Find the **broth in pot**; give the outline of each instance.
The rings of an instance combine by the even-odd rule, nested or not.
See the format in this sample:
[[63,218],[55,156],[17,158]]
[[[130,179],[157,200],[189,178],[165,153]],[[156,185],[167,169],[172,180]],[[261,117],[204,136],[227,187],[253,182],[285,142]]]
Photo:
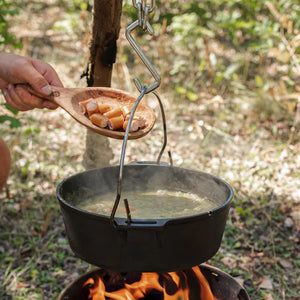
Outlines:
[[[129,203],[132,219],[158,219],[182,217],[208,212],[220,205],[208,199],[189,192],[161,190],[156,191],[134,192],[126,192],[122,193],[122,199],[127,199]],[[107,193],[107,194],[95,196],[74,203],[75,206],[83,210],[102,215],[110,216],[115,201],[116,193]],[[115,217],[126,218],[126,212],[124,204],[120,202]]]

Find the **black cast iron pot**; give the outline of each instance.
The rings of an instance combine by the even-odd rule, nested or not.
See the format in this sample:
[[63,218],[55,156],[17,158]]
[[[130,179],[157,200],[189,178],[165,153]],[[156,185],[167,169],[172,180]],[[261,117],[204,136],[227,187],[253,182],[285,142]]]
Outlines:
[[186,269],[202,263],[214,256],[220,246],[233,194],[231,187],[225,181],[206,173],[177,167],[151,164],[124,165],[123,176],[123,191],[153,191],[163,189],[173,191],[190,192],[210,199],[216,203],[216,208],[208,212],[179,218],[134,220],[129,224],[126,218],[119,218],[97,214],[81,210],[73,204],[88,197],[99,196],[116,191],[119,177],[119,166],[109,167],[91,170],[67,178],[57,187],[57,196],[60,203],[66,230],[70,245],[77,256],[90,263],[108,270],[150,272],[166,272]]

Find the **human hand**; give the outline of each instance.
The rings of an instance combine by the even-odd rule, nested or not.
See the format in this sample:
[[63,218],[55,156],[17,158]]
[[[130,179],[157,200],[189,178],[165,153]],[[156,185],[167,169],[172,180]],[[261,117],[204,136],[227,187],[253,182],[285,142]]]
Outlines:
[[20,83],[27,83],[35,90],[45,95],[50,95],[52,91],[50,85],[62,87],[63,86],[55,70],[48,64],[40,60],[6,53],[0,53],[0,88],[2,91],[6,101],[11,107],[21,111],[25,111],[37,108],[57,109],[57,105],[53,102],[38,97],[31,94],[26,90],[21,87],[15,87],[15,84]]

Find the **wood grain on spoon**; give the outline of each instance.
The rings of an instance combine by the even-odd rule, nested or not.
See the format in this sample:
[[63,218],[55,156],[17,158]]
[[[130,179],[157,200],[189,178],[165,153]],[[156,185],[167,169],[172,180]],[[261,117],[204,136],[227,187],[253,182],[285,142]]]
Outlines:
[[[105,136],[117,139],[123,139],[125,132],[122,130],[116,130],[116,131],[105,128],[101,128],[95,125],[84,115],[80,106],[79,107],[79,102],[92,98],[99,99],[104,103],[117,106],[118,105],[124,106],[125,105],[131,109],[136,101],[137,98],[121,90],[103,87],[72,88],[64,88],[52,86],[52,95],[46,96],[35,91],[29,85],[23,84],[16,85],[25,89],[32,94],[41,98],[53,101],[71,115],[76,121],[97,133]],[[155,115],[152,109],[147,104],[140,102],[136,110],[135,115],[143,116],[146,121],[146,126],[135,132],[130,132],[127,139],[136,139],[145,136],[153,128],[155,121]]]

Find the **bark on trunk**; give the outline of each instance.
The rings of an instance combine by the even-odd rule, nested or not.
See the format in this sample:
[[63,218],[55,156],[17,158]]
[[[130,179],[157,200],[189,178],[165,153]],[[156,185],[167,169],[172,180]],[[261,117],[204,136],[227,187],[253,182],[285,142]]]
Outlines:
[[[122,0],[95,0],[94,3],[93,26],[92,39],[90,49],[90,60],[85,74],[88,86],[101,86],[110,87],[113,67],[116,58],[117,48],[117,40],[119,36],[121,15],[122,11]],[[108,138],[104,137],[89,130],[87,130],[86,143],[86,151],[84,155],[83,165],[87,169],[98,167],[103,167],[109,165],[109,162],[113,157]]]

